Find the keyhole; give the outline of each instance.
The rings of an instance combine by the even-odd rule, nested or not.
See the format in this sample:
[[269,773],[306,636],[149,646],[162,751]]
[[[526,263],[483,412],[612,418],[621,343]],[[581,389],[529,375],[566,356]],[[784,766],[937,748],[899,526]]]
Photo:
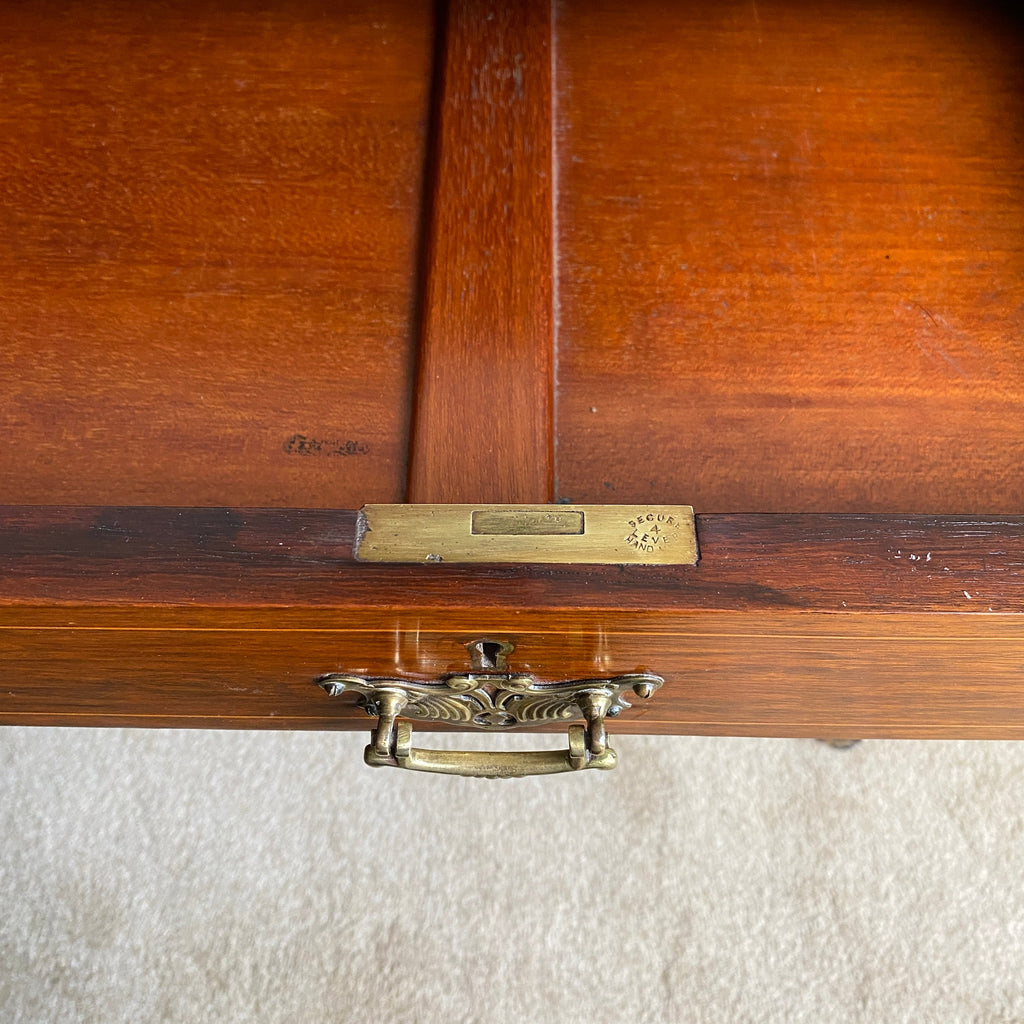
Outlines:
[[514,648],[513,643],[485,640],[477,640],[466,645],[470,656],[473,669],[480,671],[487,670],[495,670],[502,671],[506,669],[508,656]]

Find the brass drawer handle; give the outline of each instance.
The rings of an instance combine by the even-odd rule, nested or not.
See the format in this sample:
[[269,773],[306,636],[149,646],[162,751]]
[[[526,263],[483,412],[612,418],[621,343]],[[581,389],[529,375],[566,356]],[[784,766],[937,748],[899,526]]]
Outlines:
[[[610,769],[616,766],[617,754],[608,744],[604,721],[630,706],[622,691],[629,690],[647,700],[664,681],[650,673],[635,673],[607,679],[587,679],[551,684],[537,682],[531,675],[504,673],[451,674],[432,682],[335,674],[323,677],[317,682],[332,697],[348,691],[356,692],[359,705],[379,719],[363,756],[367,764],[454,775],[495,778],[561,773],[589,768]],[[456,751],[413,748],[411,724],[397,719],[401,717],[465,725],[493,731],[583,717],[585,723],[568,726],[568,750],[513,752]]]
[[373,743],[367,746],[364,756],[367,764],[374,766],[394,766],[410,770],[471,777],[506,778],[559,773],[589,768],[612,769],[618,760],[615,751],[606,745],[596,754],[590,749],[585,728],[578,724],[570,725],[568,732],[568,750],[511,752],[424,749],[412,747],[412,726],[404,721],[396,724],[395,746],[382,755]]

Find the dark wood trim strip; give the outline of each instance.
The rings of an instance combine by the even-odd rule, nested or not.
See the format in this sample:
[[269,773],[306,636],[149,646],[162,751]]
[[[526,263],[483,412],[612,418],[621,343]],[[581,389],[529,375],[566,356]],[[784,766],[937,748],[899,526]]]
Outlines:
[[983,517],[778,514],[697,516],[701,561],[696,567],[372,565],[352,561],[356,513],[329,510],[0,506],[0,606],[115,605],[206,607],[340,608],[557,609],[631,613],[725,611],[1005,614],[1024,614],[1024,516]]

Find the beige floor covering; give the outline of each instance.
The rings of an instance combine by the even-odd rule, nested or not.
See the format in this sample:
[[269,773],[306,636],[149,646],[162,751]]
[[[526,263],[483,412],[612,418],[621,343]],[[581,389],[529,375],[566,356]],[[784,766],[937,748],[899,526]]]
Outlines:
[[0,731],[0,1022],[560,1022],[1024,1022],[1024,743],[868,742],[842,753],[811,741],[617,737],[621,765],[615,772],[502,782],[450,779],[363,768],[363,735],[22,729]]

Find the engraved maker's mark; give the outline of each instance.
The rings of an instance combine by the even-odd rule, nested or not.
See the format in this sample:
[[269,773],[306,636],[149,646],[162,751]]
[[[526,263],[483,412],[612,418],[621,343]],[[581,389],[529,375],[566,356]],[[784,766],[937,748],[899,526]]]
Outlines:
[[632,547],[643,553],[651,553],[657,548],[667,545],[680,525],[676,515],[660,512],[645,512],[636,514],[628,520],[629,531],[623,540]]

